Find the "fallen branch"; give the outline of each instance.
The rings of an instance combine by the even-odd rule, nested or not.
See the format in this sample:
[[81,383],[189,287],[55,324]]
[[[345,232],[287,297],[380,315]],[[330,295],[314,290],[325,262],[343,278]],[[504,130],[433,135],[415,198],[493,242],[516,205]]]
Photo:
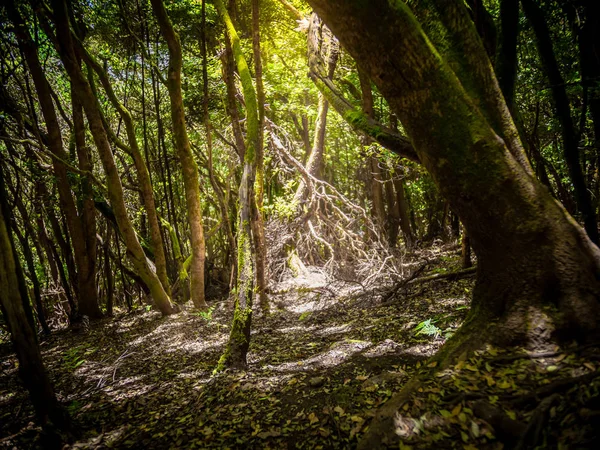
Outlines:
[[423,283],[436,280],[445,279],[449,279],[453,280],[473,274],[476,272],[476,267],[470,267],[472,268],[463,269],[458,271],[446,273],[439,273],[432,275],[419,278],[413,279],[407,282],[407,284],[412,284]]

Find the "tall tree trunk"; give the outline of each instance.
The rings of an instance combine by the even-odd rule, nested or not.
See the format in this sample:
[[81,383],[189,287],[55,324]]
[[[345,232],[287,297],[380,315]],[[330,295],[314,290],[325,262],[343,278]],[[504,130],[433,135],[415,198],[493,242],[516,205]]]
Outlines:
[[25,386],[29,393],[35,412],[37,420],[44,428],[50,423],[62,430],[70,430],[70,420],[67,414],[60,406],[57,400],[52,386],[45,370],[34,330],[23,306],[28,300],[18,278],[18,263],[9,234],[8,207],[4,190],[3,176],[0,170],[0,293],[0,308],[8,326],[19,363],[19,372]]
[[53,0],[54,15],[61,59],[69,76],[74,91],[81,102],[85,111],[93,138],[106,174],[108,194],[118,227],[127,247],[133,265],[137,273],[146,283],[159,310],[165,315],[174,313],[178,310],[171,302],[155,272],[151,268],[140,244],[128,214],[123,195],[123,190],[119,174],[113,156],[106,131],[102,122],[102,118],[96,99],[88,82],[78,64],[70,28],[67,9],[64,0]]
[[[384,228],[385,220],[385,214],[382,171],[380,167],[378,158],[374,155],[367,156],[367,170],[368,176],[367,183],[370,188],[370,195],[372,203],[372,213],[380,233]],[[373,99],[370,79],[365,75],[363,71],[359,70],[359,79],[362,96],[362,105],[363,111],[369,118],[374,119]],[[363,139],[363,145],[366,146],[372,141],[368,138]]]
[[252,26],[253,52],[258,110],[258,136],[256,150],[256,172],[254,192],[255,199],[252,209],[253,220],[252,220],[256,262],[256,274],[257,292],[261,308],[265,312],[269,310],[269,302],[267,294],[267,277],[266,270],[267,266],[266,257],[267,252],[264,225],[264,171],[264,130],[265,108],[265,96],[262,73],[262,58],[260,40],[260,11],[259,6],[260,0],[252,0]]
[[152,6],[163,36],[167,43],[169,51],[169,63],[167,83],[171,104],[171,112],[175,142],[183,176],[185,194],[191,237],[191,245],[192,261],[190,269],[191,299],[195,307],[203,310],[208,307],[205,300],[204,287],[205,242],[202,221],[202,214],[198,176],[198,169],[192,153],[187,132],[185,118],[181,86],[182,52],[179,36],[175,31],[169,18],[162,0],[151,0]]
[[237,291],[234,308],[234,316],[229,340],[226,349],[219,362],[217,369],[228,367],[242,368],[247,366],[246,357],[250,342],[250,332],[254,291],[254,282],[255,276],[252,217],[252,207],[256,200],[254,192],[256,169],[256,152],[259,142],[259,127],[258,104],[254,87],[248,66],[241,49],[240,41],[226,8],[222,0],[215,0],[215,6],[227,30],[242,85],[246,109],[247,130],[242,177],[239,190],[238,250],[238,268]]
[[[83,297],[78,301],[81,314],[94,318],[101,316],[97,295],[96,276],[96,259],[97,255],[96,244],[96,214],[93,190],[88,176],[83,176],[80,185],[81,195],[80,220],[84,241],[85,255],[80,256],[85,261],[84,270],[78,270],[78,280],[82,296],[90,296],[89,298]],[[91,174],[93,169],[90,149],[86,146],[83,108],[75,92],[71,90],[73,117],[73,129],[79,169]]]
[[203,0],[202,5],[202,45],[203,67],[203,93],[204,95],[203,108],[205,119],[205,124],[207,139],[207,155],[209,175],[212,187],[216,194],[221,215],[221,219],[224,226],[230,253],[234,257],[228,258],[232,264],[231,269],[235,272],[233,276],[237,278],[237,271],[236,244],[235,239],[229,218],[229,214],[224,193],[215,176],[212,156],[213,152],[212,142],[211,125],[208,105],[209,101],[208,78],[208,66],[206,46],[206,2]]
[[67,225],[74,251],[75,262],[77,267],[77,294],[80,313],[94,319],[102,316],[98,303],[95,282],[95,255],[93,251],[89,256],[86,246],[86,237],[83,224],[71,193],[66,165],[62,162],[69,159],[63,147],[61,131],[54,105],[50,86],[45,76],[34,44],[14,3],[9,2],[7,10],[14,25],[17,38],[33,80],[38,96],[38,100],[46,123],[49,149],[57,157],[53,159],[54,171],[56,175],[59,194],[59,203],[67,219]]
[[514,103],[515,84],[517,72],[517,50],[519,31],[519,0],[500,0],[500,36],[498,52],[496,58],[495,70],[500,88],[504,96],[506,103],[512,112]]
[[161,282],[166,293],[170,296],[170,285],[167,274],[167,269],[165,253],[160,228],[159,222],[149,170],[138,143],[133,118],[129,110],[118,99],[113,89],[107,73],[93,57],[83,48],[81,49],[87,63],[90,64],[98,76],[109,99],[124,123],[128,141],[128,146],[136,168],[141,194],[147,215],[157,276]]
[[533,28],[536,38],[536,42],[544,70],[550,83],[558,121],[560,122],[563,144],[563,152],[575,193],[576,202],[579,210],[582,215],[586,231],[593,242],[599,244],[598,225],[596,215],[591,201],[591,197],[586,185],[580,159],[577,134],[572,120],[570,103],[566,91],[565,84],[556,59],[548,27],[544,19],[543,12],[536,2],[531,0],[521,0],[526,15]]

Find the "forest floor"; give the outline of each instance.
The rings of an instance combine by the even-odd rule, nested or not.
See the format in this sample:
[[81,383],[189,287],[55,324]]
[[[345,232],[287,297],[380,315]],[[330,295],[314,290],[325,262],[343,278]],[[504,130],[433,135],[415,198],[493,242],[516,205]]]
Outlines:
[[[82,435],[69,448],[354,448],[379,408],[414,375],[432,368],[426,361],[462,323],[468,311],[474,277],[408,284],[382,303],[382,291],[366,291],[356,283],[334,282],[315,270],[308,277],[286,280],[273,288],[271,314],[254,316],[248,371],[212,374],[227,341],[232,312],[225,301],[215,302],[211,313],[198,313],[186,306],[181,313],[167,317],[144,308],[92,324],[88,334],[75,334],[65,329],[41,343],[43,356],[61,402],[66,405]],[[598,359],[592,352],[584,357],[575,349],[546,349],[536,353],[514,352],[505,354],[490,347],[431,378],[402,407],[395,420],[395,436],[406,439],[400,448],[528,448],[528,444],[567,448],[593,448],[598,420]],[[0,448],[33,448],[41,446],[40,431],[33,423],[33,412],[18,379],[16,359],[7,343],[0,347]],[[421,276],[458,270],[456,251],[438,252]],[[554,432],[540,433],[554,424]]]

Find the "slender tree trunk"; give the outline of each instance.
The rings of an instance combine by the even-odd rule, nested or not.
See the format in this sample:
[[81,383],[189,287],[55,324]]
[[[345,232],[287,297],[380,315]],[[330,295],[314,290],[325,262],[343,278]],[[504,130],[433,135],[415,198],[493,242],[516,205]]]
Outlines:
[[386,217],[386,228],[389,245],[393,248],[395,248],[397,243],[400,220],[400,213],[398,203],[396,200],[396,194],[394,189],[393,176],[388,169],[384,172],[386,174],[384,186],[385,190],[385,195],[388,213]]
[[39,104],[46,123],[49,149],[57,157],[53,159],[53,165],[57,180],[60,206],[65,214],[73,248],[77,270],[77,294],[80,312],[94,319],[102,316],[98,303],[95,282],[95,255],[93,251],[88,255],[84,228],[71,193],[66,165],[61,161],[67,161],[68,157],[63,147],[60,127],[54,106],[50,85],[45,76],[34,44],[15,5],[9,1],[8,6],[8,12],[14,25],[20,48],[23,52],[37,92]]
[[169,50],[169,63],[167,83],[171,104],[171,111],[174,136],[184,181],[185,194],[191,237],[191,243],[192,261],[190,269],[190,278],[192,302],[196,308],[203,309],[208,308],[204,295],[204,279],[205,245],[202,221],[202,214],[198,176],[198,169],[192,153],[187,133],[181,87],[182,51],[179,36],[174,30],[162,0],[151,0],[152,6],[163,36],[167,43]]
[[[384,229],[385,219],[386,215],[385,212],[383,186],[383,176],[379,161],[377,157],[370,154],[367,158],[367,184],[370,188],[370,196],[372,203],[372,214],[380,232]],[[373,119],[374,117],[372,89],[370,79],[359,69],[359,79],[362,96],[362,105],[363,111],[369,118]],[[363,140],[363,146],[369,145],[371,141],[368,137]]]
[[266,256],[267,252],[264,225],[264,213],[263,209],[264,203],[264,130],[265,108],[265,96],[262,73],[262,58],[260,40],[260,11],[259,6],[260,0],[252,0],[252,25],[253,51],[258,109],[258,136],[256,150],[256,174],[254,191],[255,201],[252,207],[253,220],[252,220],[256,262],[256,274],[257,292],[261,309],[266,312],[269,310],[269,302],[267,294],[267,276],[266,271],[267,265]]
[[496,59],[495,70],[500,88],[504,96],[506,103],[512,112],[514,103],[515,84],[517,72],[517,50],[519,31],[519,0],[500,0],[500,34],[499,47]]
[[57,35],[60,46],[60,55],[75,92],[82,104],[88,119],[89,126],[102,162],[107,181],[108,194],[118,227],[125,242],[135,270],[147,285],[157,306],[164,315],[171,314],[177,311],[176,307],[172,304],[160,281],[150,266],[138,239],[128,214],[123,195],[123,190],[118,171],[113,157],[108,138],[95,97],[89,84],[77,63],[69,22],[67,10],[64,0],[54,0],[53,4]]
[[232,131],[234,137],[235,147],[236,151],[242,162],[244,157],[245,150],[245,146],[243,134],[240,123],[240,117],[237,105],[235,79],[235,63],[233,58],[233,54],[227,30],[225,30],[225,50],[222,57],[223,73],[223,80],[225,81],[227,96],[226,110],[231,119]]
[[250,342],[250,330],[251,324],[255,274],[253,241],[252,208],[256,200],[254,192],[256,169],[256,152],[259,142],[259,125],[258,104],[254,87],[248,66],[241,49],[239,38],[222,0],[216,0],[215,5],[223,23],[225,24],[242,85],[246,109],[247,130],[242,177],[239,190],[239,218],[237,246],[238,250],[238,268],[237,291],[234,308],[234,317],[227,347],[219,362],[217,369],[227,367],[246,368],[246,357]]
[[110,252],[111,228],[107,223],[106,232],[104,247],[104,264],[106,284],[106,314],[111,318],[113,314],[114,294],[114,282],[113,273],[111,269],[110,260]]
[[234,273],[234,277],[237,278],[237,271],[236,244],[230,220],[224,193],[215,176],[212,156],[213,152],[212,143],[211,125],[208,105],[209,101],[208,78],[208,67],[206,45],[206,21],[205,0],[202,1],[202,45],[203,67],[203,91],[204,97],[203,106],[207,139],[207,154],[209,175],[212,187],[216,194],[221,215],[221,219],[224,226],[230,253],[233,257],[229,259]]
[[566,92],[564,80],[560,72],[554,52],[549,30],[540,7],[533,0],[521,0],[526,15],[533,28],[536,38],[536,42],[545,73],[550,83],[556,110],[556,115],[561,127],[564,156],[574,188],[577,206],[583,217],[585,229],[593,243],[599,244],[598,224],[595,211],[592,206],[591,197],[586,185],[580,159],[577,134],[572,120],[570,103]]
[[[94,318],[101,317],[101,313],[97,296],[96,273],[96,213],[94,199],[94,194],[89,177],[82,177],[80,185],[81,193],[80,222],[83,233],[85,253],[82,257],[84,270],[78,270],[78,280],[82,297],[79,302],[79,307],[81,314]],[[73,121],[76,153],[78,158],[79,169],[85,172],[92,173],[93,168],[90,151],[85,142],[85,128],[83,112],[83,108],[75,92],[72,90],[71,95],[72,99]]]
[[463,269],[466,268],[472,267],[472,265],[470,239],[464,227],[463,227],[462,231],[461,248],[461,265]]
[[161,282],[166,293],[170,296],[170,285],[167,274],[166,260],[159,222],[150,175],[149,171],[139,146],[137,139],[133,117],[128,109],[119,100],[114,92],[107,73],[89,53],[84,49],[82,49],[86,60],[92,67],[97,74],[111,103],[118,112],[125,126],[130,153],[133,158],[138,177],[138,182],[147,215],[157,276]]
[[45,428],[50,422],[60,430],[70,430],[70,420],[67,414],[60,406],[57,400],[52,386],[45,370],[34,330],[23,306],[29,300],[23,297],[24,292],[18,279],[18,263],[9,234],[8,209],[4,192],[3,176],[0,170],[0,245],[0,302],[1,310],[9,329],[19,362],[19,372],[25,386],[29,393],[38,422]]

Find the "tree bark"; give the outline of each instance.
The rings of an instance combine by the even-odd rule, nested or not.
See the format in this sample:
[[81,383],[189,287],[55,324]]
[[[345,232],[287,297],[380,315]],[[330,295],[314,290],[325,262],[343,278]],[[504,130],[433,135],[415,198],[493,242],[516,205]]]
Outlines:
[[188,222],[190,227],[192,260],[190,271],[191,299],[195,307],[201,309],[207,309],[204,292],[204,278],[205,246],[198,176],[198,169],[192,153],[186,127],[181,85],[182,59],[182,51],[179,36],[175,31],[169,18],[162,0],[150,0],[162,34],[167,43],[169,51],[169,63],[167,83],[170,98],[174,137],[183,176],[188,217]]
[[260,40],[260,0],[252,0],[252,25],[253,55],[255,72],[256,92],[258,107],[258,137],[256,151],[256,174],[254,192],[255,199],[252,210],[253,218],[252,222],[256,262],[256,274],[257,292],[261,308],[264,312],[269,312],[269,301],[267,293],[267,276],[266,272],[267,266],[266,256],[267,252],[264,225],[264,213],[263,209],[264,203],[264,130],[265,108],[265,95],[262,74],[263,70]]

